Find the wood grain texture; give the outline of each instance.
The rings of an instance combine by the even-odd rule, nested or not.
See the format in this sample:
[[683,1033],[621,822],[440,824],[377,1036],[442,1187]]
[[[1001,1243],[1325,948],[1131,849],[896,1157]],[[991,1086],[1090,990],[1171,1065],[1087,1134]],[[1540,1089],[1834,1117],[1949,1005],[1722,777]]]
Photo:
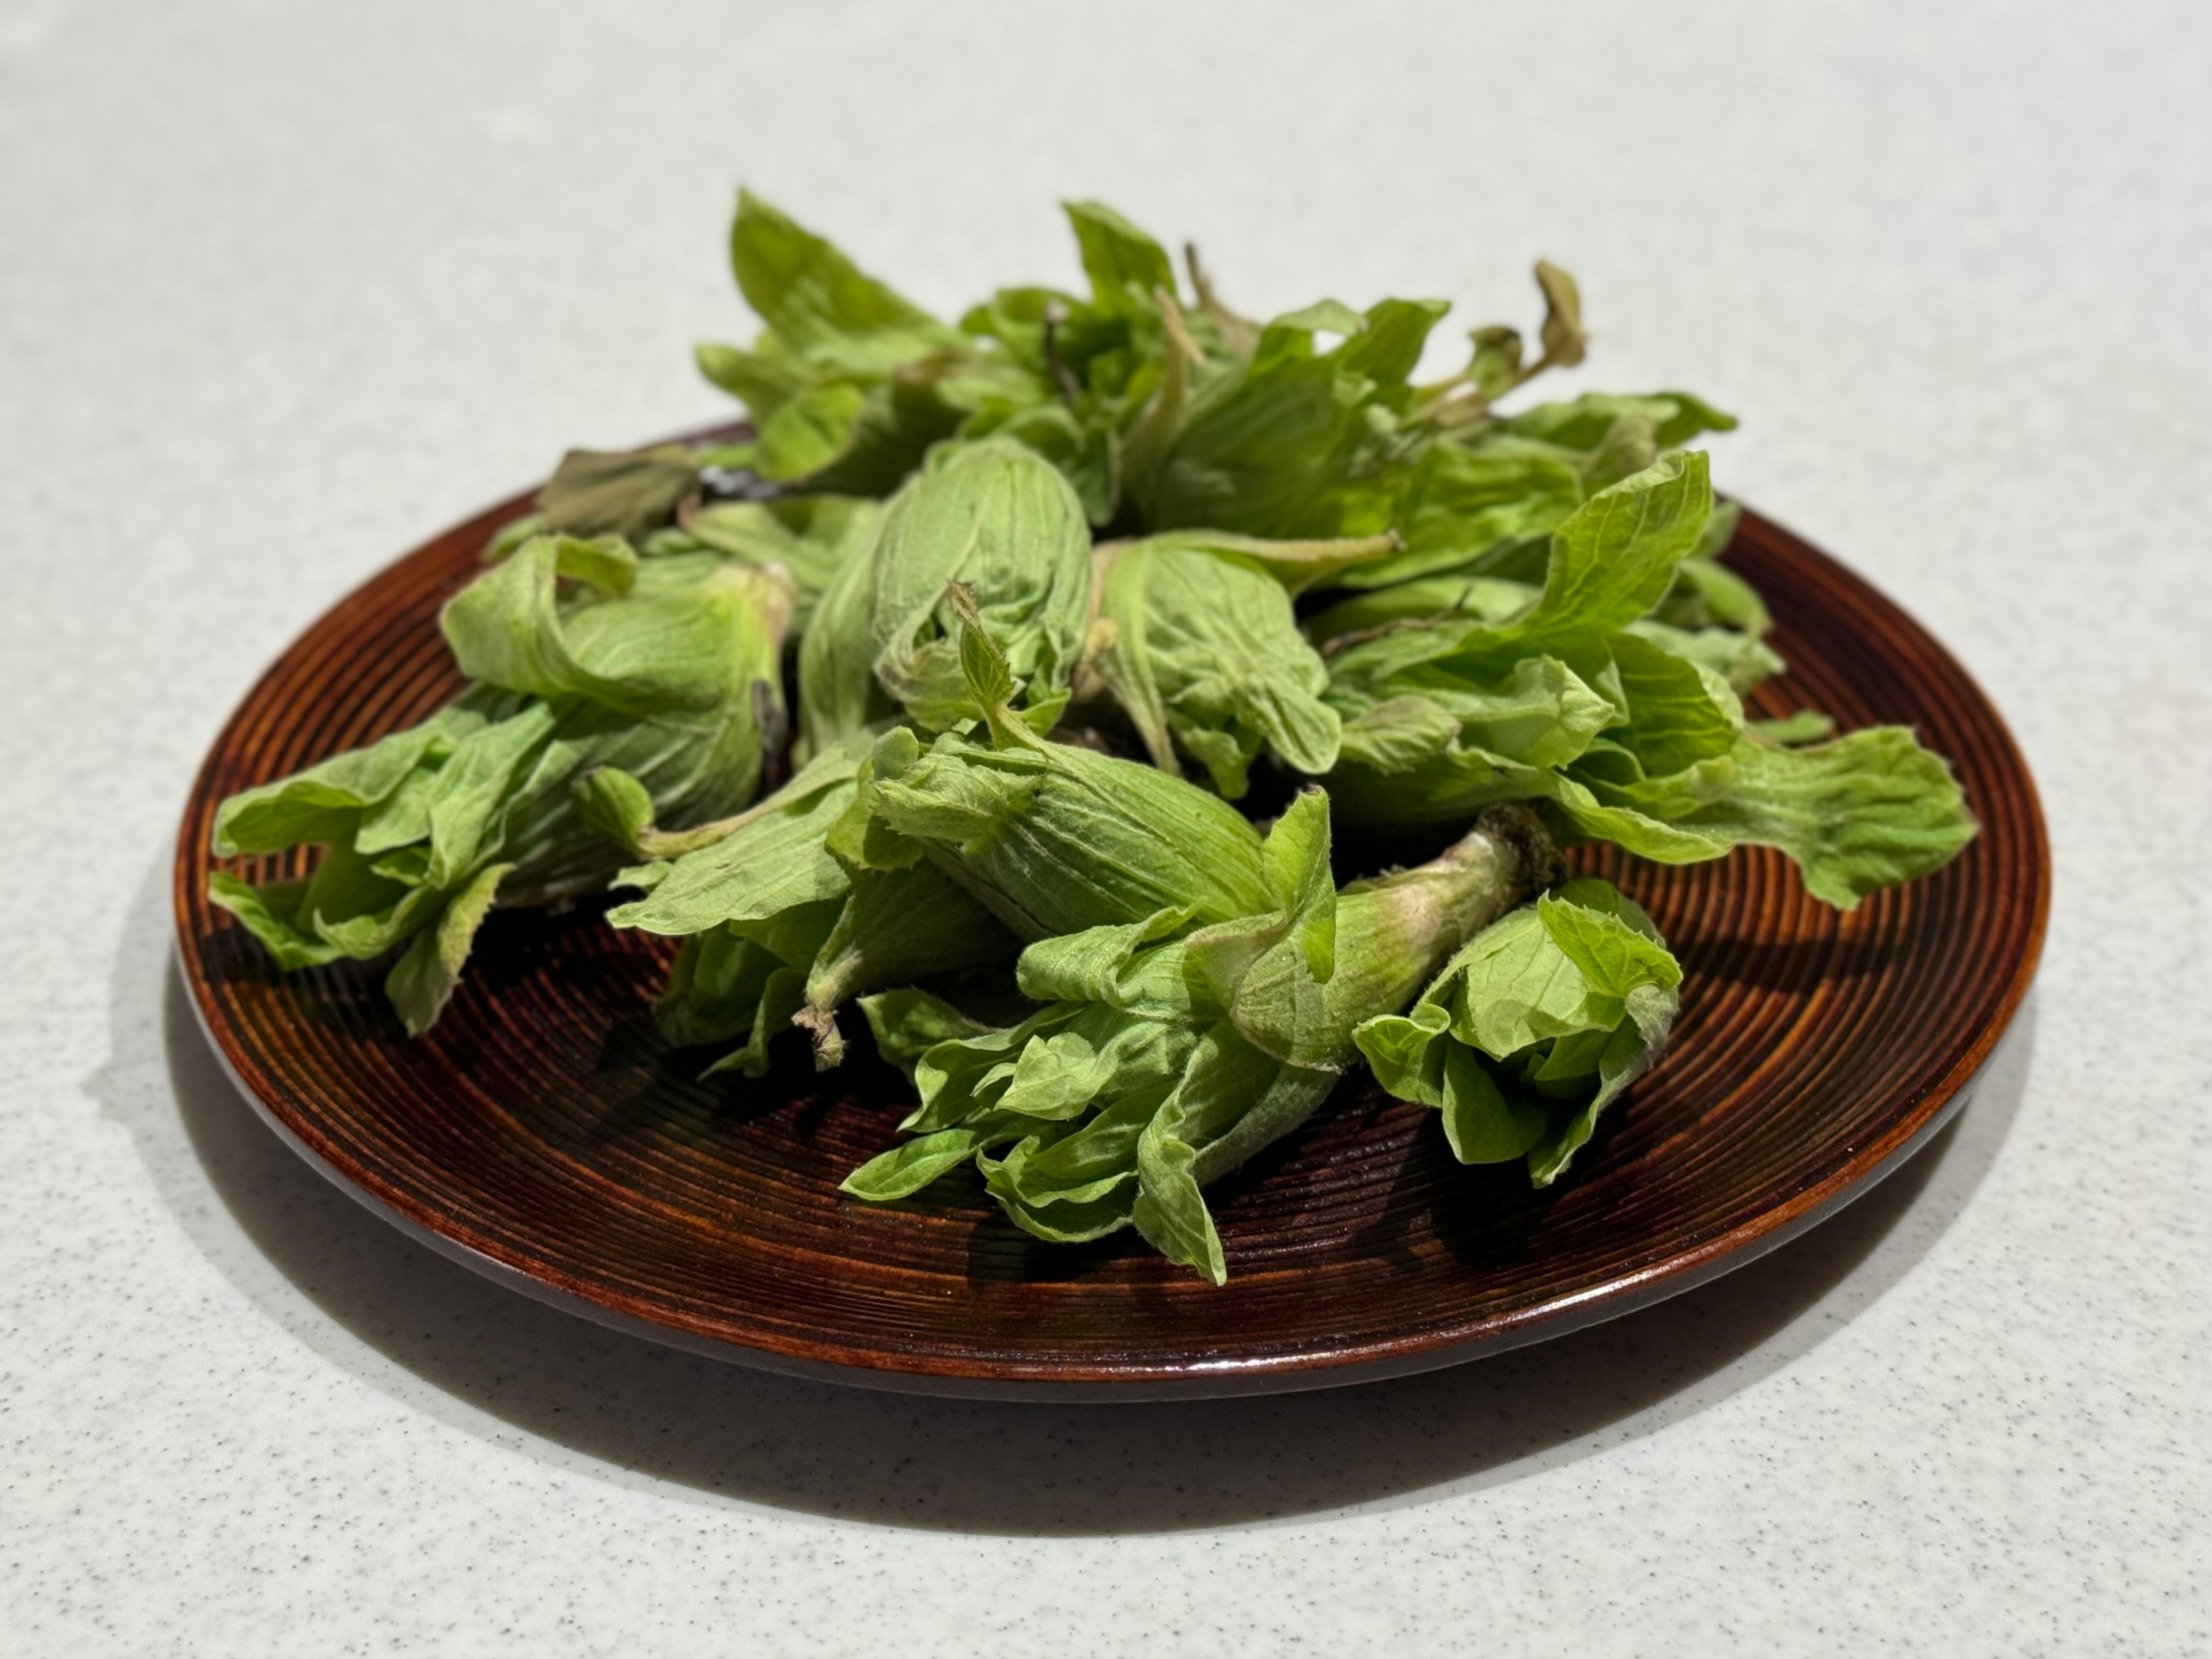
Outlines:
[[[179,965],[210,1039],[265,1119],[324,1171],[429,1243],[525,1291],[605,1322],[747,1363],[889,1388],[1003,1397],[1127,1398],[1250,1393],[1331,1385],[1453,1363],[1620,1314],[1742,1264],[1832,1212],[1906,1157],[1954,1110],[2027,990],[2044,935],[2050,874],[2041,813],[2021,757],[1988,701],[1935,640],[1864,582],[1779,527],[1747,513],[1730,561],[1767,596],[1790,672],[1751,699],[1754,715],[1823,708],[1845,728],[1902,720],[1955,763],[1984,833],[1947,871],[1843,915],[1806,897],[1788,861],[1765,850],[1677,869],[1583,848],[1577,865],[1614,879],[1650,911],[1684,963],[1683,1013],[1668,1055],[1615,1109],[1566,1182],[1537,1194],[1516,1166],[1467,1170],[1449,1158],[1436,1115],[1390,1099],[1358,1072],[1305,1129],[1211,1190],[1231,1279],[1217,1290],[1159,1261],[1131,1235],[1079,1249],[1041,1245],[1000,1218],[975,1182],[952,1179],[898,1206],[867,1206],[836,1192],[848,1170],[890,1144],[911,1091],[859,1037],[844,1069],[817,1077],[796,1038],[766,1079],[694,1080],[700,1058],[663,1046],[648,1016],[669,942],[605,927],[595,908],[494,916],[453,1002],[429,1038],[410,1042],[381,996],[382,963],[276,975],[250,937],[204,899],[212,814],[222,798],[422,719],[459,684],[434,623],[439,605],[470,578],[486,535],[527,506],[518,497],[408,555],[313,625],[252,690],[214,744],[185,811],[173,878]],[[299,854],[231,864],[255,879],[305,869]]]

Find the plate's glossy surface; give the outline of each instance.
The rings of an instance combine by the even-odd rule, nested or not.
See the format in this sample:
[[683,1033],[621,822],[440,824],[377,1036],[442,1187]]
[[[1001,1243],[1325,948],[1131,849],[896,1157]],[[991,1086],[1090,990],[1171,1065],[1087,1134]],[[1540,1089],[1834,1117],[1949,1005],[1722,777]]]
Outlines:
[[[667,958],[666,942],[605,927],[595,911],[496,915],[483,933],[461,991],[428,1040],[407,1042],[380,995],[381,964],[277,975],[247,935],[204,900],[209,824],[221,798],[422,718],[457,687],[434,617],[518,499],[403,558],[313,625],[255,688],[215,744],[185,812],[174,878],[180,966],[211,1040],[265,1118],[313,1163],[427,1243],[523,1290],[602,1322],[744,1362],[890,1389],[1009,1397],[1158,1398],[1318,1387],[1450,1364],[1631,1310],[1753,1259],[1848,1200],[1930,1137],[1956,1106],[2027,989],[2044,933],[2049,860],[2039,807],[2021,758],[1986,699],[1933,639],[1866,584],[1777,526],[1747,514],[1731,560],[1770,599],[1790,672],[1753,697],[1757,714],[1825,708],[1844,727],[1904,720],[1957,765],[1984,833],[1948,870],[1844,916],[1806,898],[1784,859],[1762,851],[1674,870],[1584,850],[1582,867],[1610,875],[1650,909],[1685,963],[1684,1012],[1672,1050],[1625,1098],[1566,1182],[1537,1195],[1516,1167],[1465,1170],[1450,1160],[1433,1114],[1393,1101],[1357,1073],[1307,1127],[1211,1191],[1232,1278],[1216,1290],[1152,1257],[1133,1236],[1077,1250],[1038,1245],[998,1217],[977,1187],[946,1182],[902,1206],[864,1206],[835,1191],[848,1170],[890,1143],[908,1088],[859,1040],[844,1070],[817,1078],[795,1038],[769,1079],[694,1083],[696,1061],[659,1043],[647,1009]],[[305,866],[297,856],[240,865],[262,878]]]

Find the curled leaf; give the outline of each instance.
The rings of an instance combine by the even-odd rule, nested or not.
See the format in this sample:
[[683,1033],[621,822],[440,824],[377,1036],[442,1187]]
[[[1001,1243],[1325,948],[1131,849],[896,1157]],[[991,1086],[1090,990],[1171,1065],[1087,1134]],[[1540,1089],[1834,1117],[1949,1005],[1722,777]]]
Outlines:
[[1179,771],[1178,745],[1204,764],[1217,791],[1232,799],[1244,793],[1249,764],[1263,749],[1295,770],[1318,775],[1335,765],[1340,718],[1321,697],[1330,682],[1328,668],[1298,630],[1289,595],[1265,563],[1243,549],[1249,542],[1214,546],[1205,535],[1181,532],[1101,548],[1095,566],[1099,625],[1092,628],[1085,665],[1121,703],[1159,768]]
[[1547,302],[1547,313],[1540,332],[1544,366],[1571,367],[1581,363],[1586,355],[1587,339],[1583,328],[1578,286],[1567,272],[1547,261],[1539,260],[1534,267],[1536,279]]
[[1646,915],[1605,881],[1577,880],[1490,925],[1455,956],[1406,1015],[1382,1015],[1361,1024],[1354,1036],[1385,1089],[1396,1096],[1439,1109],[1452,1152],[1465,1164],[1525,1159],[1536,1186],[1554,1182],[1592,1133],[1599,1115],[1656,1057],[1671,1030],[1681,971]]
[[965,447],[908,484],[888,507],[867,556],[846,567],[830,586],[801,647],[801,722],[811,752],[818,752],[900,706],[926,727],[940,730],[980,713],[965,686],[954,618],[945,605],[947,585],[963,584],[1005,653],[1027,702],[1040,705],[1065,694],[1075,669],[1090,599],[1090,536],[1081,503],[1056,469],[1017,445],[995,441]]

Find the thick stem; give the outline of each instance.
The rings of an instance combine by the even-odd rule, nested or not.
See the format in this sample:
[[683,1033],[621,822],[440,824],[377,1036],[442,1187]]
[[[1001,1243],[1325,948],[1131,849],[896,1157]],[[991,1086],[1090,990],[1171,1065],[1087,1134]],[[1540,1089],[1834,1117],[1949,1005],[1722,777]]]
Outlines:
[[716,844],[787,804],[771,793],[737,814],[681,830],[671,831],[648,827],[634,836],[634,852],[647,860],[672,860],[688,854]]
[[1323,990],[1322,1012],[1333,1054],[1322,1064],[1283,1065],[1261,1097],[1227,1129],[1200,1148],[1193,1173],[1202,1186],[1237,1166],[1255,1152],[1299,1127],[1328,1097],[1343,1071],[1359,1058],[1351,1032],[1367,1018],[1403,1010],[1468,939],[1564,873],[1558,854],[1542,825],[1526,807],[1510,805],[1486,811],[1472,832],[1435,860],[1346,888],[1338,898],[1334,971]]
[[1160,307],[1162,321],[1172,349],[1192,368],[1202,367],[1206,359],[1190,333],[1182,308],[1172,294],[1164,288],[1154,289],[1154,297]]
[[1486,809],[1469,834],[1431,862],[1347,887],[1338,898],[1336,969],[1327,987],[1326,1006],[1348,1050],[1352,1027],[1377,1013],[1399,1012],[1413,1000],[1468,939],[1565,874],[1564,864],[1540,819],[1525,805],[1509,804]]

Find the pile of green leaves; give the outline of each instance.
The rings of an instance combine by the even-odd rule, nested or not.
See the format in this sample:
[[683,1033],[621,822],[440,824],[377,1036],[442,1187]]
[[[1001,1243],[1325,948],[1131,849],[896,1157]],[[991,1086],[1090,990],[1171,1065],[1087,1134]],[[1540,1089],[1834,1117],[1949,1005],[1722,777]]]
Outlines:
[[[1540,374],[1582,364],[1589,347],[1577,285],[1542,262],[1534,344],[1502,324],[1475,328],[1455,373],[1419,380],[1443,303],[1316,304],[1261,322],[1229,309],[1202,269],[1096,203],[1068,207],[1086,291],[1013,286],[943,321],[762,201],[742,195],[731,234],[737,284],[765,326],[750,344],[702,346],[698,363],[751,417],[744,441],[569,455],[444,623],[473,690],[425,725],[226,804],[218,851],[326,848],[307,880],[254,888],[218,874],[215,890],[289,968],[408,946],[388,983],[410,1030],[435,1018],[487,908],[623,889],[607,921],[682,940],[657,1013],[670,1042],[755,1076],[795,1026],[826,1067],[848,1052],[838,1011],[857,1000],[878,1048],[915,1082],[906,1138],[846,1181],[860,1199],[901,1200],[964,1165],[1018,1226],[1064,1243],[1127,1228],[1217,1283],[1226,1266],[1202,1187],[1304,1121],[1363,1060],[1390,1092],[1434,1108],[1462,1162],[1523,1160],[1538,1185],[1555,1180],[1671,1030],[1682,972],[1647,915],[1607,883],[1561,879],[1555,845],[1601,840],[1662,863],[1713,859],[1747,843],[1781,848],[1815,897],[1840,907],[1942,866],[1974,833],[1949,769],[1899,726],[1835,736],[1824,715],[1750,720],[1742,698],[1783,672],[1760,598],[1726,562],[1735,509],[1714,501],[1700,438],[1735,422],[1690,392],[1518,398]],[[1434,856],[1363,878],[1347,869],[1340,827]],[[794,707],[788,782],[751,800]]]
[[617,769],[674,825],[712,820],[745,803],[762,776],[764,746],[780,740],[784,718],[777,660],[793,600],[782,571],[691,552],[646,560],[617,537],[587,541],[544,534],[528,539],[445,606],[440,623],[458,665],[474,684],[451,705],[415,726],[225,800],[213,828],[217,854],[269,854],[307,843],[325,849],[309,877],[255,885],[224,871],[210,877],[210,897],[240,918],[286,970],[376,957],[405,945],[385,986],[410,1034],[428,1030],[449,1000],[483,917],[494,905],[549,905],[604,889],[622,860],[588,811],[590,781],[601,769]]

